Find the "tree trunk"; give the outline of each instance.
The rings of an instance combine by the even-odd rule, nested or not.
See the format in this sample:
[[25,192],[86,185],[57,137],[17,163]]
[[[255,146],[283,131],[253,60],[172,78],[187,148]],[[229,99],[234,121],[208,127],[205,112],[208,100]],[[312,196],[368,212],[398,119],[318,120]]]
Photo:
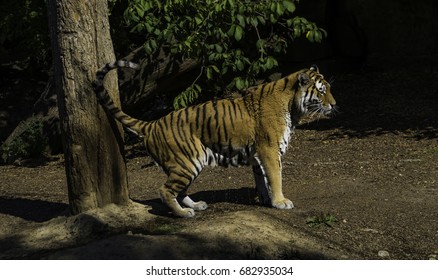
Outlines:
[[[107,0],[48,0],[49,22],[52,44],[55,86],[58,97],[58,105],[62,131],[69,199],[71,213],[75,214],[111,203],[125,205],[130,202],[128,194],[126,168],[124,157],[123,134],[121,127],[111,118],[107,116],[99,104],[93,91],[92,86],[96,70],[108,62],[115,60],[113,48],[109,30]],[[113,99],[118,102],[117,74],[113,71],[106,77],[106,87]]]

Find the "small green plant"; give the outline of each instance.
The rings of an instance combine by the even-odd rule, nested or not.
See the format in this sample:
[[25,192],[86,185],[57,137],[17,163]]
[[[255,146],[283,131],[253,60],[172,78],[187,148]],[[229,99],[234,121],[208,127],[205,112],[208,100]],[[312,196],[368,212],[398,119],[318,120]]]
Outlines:
[[337,222],[337,218],[334,216],[330,214],[321,214],[316,216],[308,217],[306,220],[306,224],[310,226],[311,227],[318,227],[322,225],[329,227],[333,227],[334,223]]
[[47,137],[43,131],[43,124],[40,122],[33,122],[29,123],[27,128],[22,134],[17,137],[10,143],[3,145],[0,150],[1,157],[4,162],[9,163],[13,162],[18,159],[25,159],[38,157],[43,155],[46,149],[48,141]]

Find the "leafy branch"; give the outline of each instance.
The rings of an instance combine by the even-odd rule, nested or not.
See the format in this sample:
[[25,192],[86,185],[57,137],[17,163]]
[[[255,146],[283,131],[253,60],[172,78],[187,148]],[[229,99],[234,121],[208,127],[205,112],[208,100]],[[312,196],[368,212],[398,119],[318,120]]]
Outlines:
[[240,0],[132,0],[125,12],[125,21],[131,27],[131,31],[145,36],[144,50],[150,55],[154,55],[163,45],[169,46],[172,55],[179,59],[199,59],[202,63],[201,72],[193,84],[176,98],[173,105],[176,109],[190,104],[198,97],[201,91],[212,92],[220,92],[228,90],[240,90],[255,84],[258,77],[278,66],[278,57],[285,53],[290,43],[299,37],[304,36],[311,42],[321,42],[327,35],[325,31],[306,19],[301,17],[293,16],[298,0],[262,0],[258,1]]

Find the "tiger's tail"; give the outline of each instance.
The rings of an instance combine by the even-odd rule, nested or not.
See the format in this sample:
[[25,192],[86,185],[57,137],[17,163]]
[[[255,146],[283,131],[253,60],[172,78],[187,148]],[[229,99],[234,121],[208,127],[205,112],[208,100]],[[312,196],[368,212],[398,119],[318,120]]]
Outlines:
[[147,124],[148,123],[132,117],[123,112],[120,107],[116,105],[111,97],[105,89],[104,84],[104,79],[107,73],[114,69],[123,68],[139,69],[139,65],[129,61],[124,60],[120,60],[112,63],[108,63],[103,67],[96,72],[96,78],[93,84],[93,88],[96,95],[98,99],[104,108],[117,120],[125,126],[132,131],[137,134],[144,135],[144,129]]

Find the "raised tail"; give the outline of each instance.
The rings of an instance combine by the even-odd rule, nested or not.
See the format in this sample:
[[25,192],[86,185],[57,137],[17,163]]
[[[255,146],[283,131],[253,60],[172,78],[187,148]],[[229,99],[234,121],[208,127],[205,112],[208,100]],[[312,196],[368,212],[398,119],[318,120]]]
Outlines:
[[105,89],[103,82],[106,74],[112,70],[120,68],[124,68],[139,69],[139,65],[125,60],[120,60],[112,63],[107,63],[106,65],[96,72],[96,78],[93,84],[93,88],[95,92],[98,99],[102,105],[114,118],[120,122],[129,129],[137,134],[144,135],[144,129],[147,124],[148,123],[130,116],[125,113],[116,105],[111,97]]

